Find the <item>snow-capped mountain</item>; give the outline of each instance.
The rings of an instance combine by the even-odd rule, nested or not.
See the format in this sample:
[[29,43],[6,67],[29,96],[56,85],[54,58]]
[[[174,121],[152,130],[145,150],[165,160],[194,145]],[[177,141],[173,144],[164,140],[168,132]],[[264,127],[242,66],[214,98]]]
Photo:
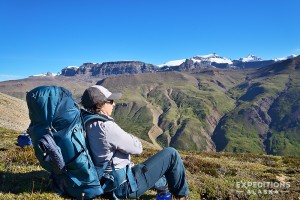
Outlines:
[[298,55],[293,54],[291,55],[286,57],[280,58],[276,58],[273,60],[278,61],[282,61],[288,59],[294,58],[298,56]]
[[78,69],[80,67],[76,66],[68,66],[65,68],[72,69]]
[[[223,63],[231,64],[233,63],[231,59],[223,57],[220,56],[215,53],[211,54],[205,55],[198,55],[188,59],[192,61],[195,63],[216,63],[225,64]],[[184,63],[187,59],[179,59],[181,60],[176,60],[167,62],[163,64],[158,65],[159,67],[168,66],[178,66]]]
[[46,77],[57,76],[61,74],[62,73],[54,73],[49,72],[40,74],[32,75],[34,77],[41,77],[46,76],[44,77],[48,76]]
[[195,56],[190,60],[193,60],[195,62],[200,62],[221,63],[219,64],[223,63],[232,64],[232,60],[228,58],[222,57],[218,55],[215,53],[206,55],[199,56]]
[[195,56],[191,58],[169,61],[163,64],[157,65],[162,68],[174,67],[178,67],[183,66],[183,68],[187,68],[187,64],[188,64],[188,68],[201,68],[206,67],[227,68],[225,67],[234,68],[257,68],[261,67],[277,62],[296,57],[298,55],[293,55],[282,58],[280,58],[265,60],[257,56],[250,54],[247,57],[243,58],[235,59],[233,60],[229,58],[223,57],[215,53],[211,53],[213,54]]
[[253,62],[262,61],[264,60],[259,57],[249,54],[246,58],[240,58],[239,61],[246,62]]
[[60,74],[53,74],[49,72],[44,74],[36,75],[34,76],[53,76],[58,75],[67,76],[86,75],[102,77],[103,78],[111,75],[126,74],[131,74],[151,72],[168,71],[189,71],[194,69],[217,68],[234,68],[238,69],[253,68],[259,68],[267,66],[287,59],[296,57],[296,55],[292,55],[284,58],[280,58],[265,60],[261,58],[251,54],[244,58],[234,59],[223,57],[215,53],[204,55],[199,55],[189,58],[170,61],[163,64],[159,65],[148,64],[143,62],[137,61],[121,61],[98,63],[85,63],[79,67],[75,66],[68,66],[62,69]]

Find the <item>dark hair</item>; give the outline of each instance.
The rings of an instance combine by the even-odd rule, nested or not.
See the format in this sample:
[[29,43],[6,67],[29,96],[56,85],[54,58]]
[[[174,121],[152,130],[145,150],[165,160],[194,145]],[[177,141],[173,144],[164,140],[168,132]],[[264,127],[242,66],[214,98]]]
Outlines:
[[101,113],[101,109],[106,102],[99,102],[97,103],[90,108],[88,108],[88,111],[92,113],[97,114]]

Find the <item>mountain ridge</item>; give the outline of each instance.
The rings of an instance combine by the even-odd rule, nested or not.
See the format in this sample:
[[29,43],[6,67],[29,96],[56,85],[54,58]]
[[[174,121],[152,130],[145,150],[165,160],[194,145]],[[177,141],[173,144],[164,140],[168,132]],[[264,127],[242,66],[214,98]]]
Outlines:
[[300,138],[298,134],[300,130],[300,120],[297,114],[300,113],[300,89],[300,56],[258,69],[239,69],[199,68],[186,71],[176,71],[154,72],[135,74],[121,74],[104,78],[89,76],[64,77],[62,76],[49,78],[33,77],[23,80],[4,82],[0,82],[0,92],[24,99],[25,91],[42,84],[53,84],[65,86],[73,92],[75,98],[79,98],[84,89],[93,84],[100,84],[115,92],[123,92],[123,97],[117,104],[114,114],[115,120],[126,130],[149,142],[162,147],[170,145],[183,150],[244,152],[261,153],[276,155],[300,155]]
[[234,59],[227,58],[220,56],[215,53],[205,55],[199,55],[184,59],[169,61],[163,64],[157,65],[150,64],[139,61],[115,61],[99,63],[84,63],[80,66],[68,66],[62,69],[60,73],[54,74],[49,72],[37,75],[31,75],[34,76],[89,76],[104,78],[111,76],[122,74],[135,74],[151,72],[168,71],[186,71],[195,69],[200,68],[236,68],[240,69],[247,68],[260,68],[278,62],[284,61],[284,60],[296,57],[296,55],[288,56],[284,58],[280,58],[265,60],[261,58],[251,54],[244,58]]

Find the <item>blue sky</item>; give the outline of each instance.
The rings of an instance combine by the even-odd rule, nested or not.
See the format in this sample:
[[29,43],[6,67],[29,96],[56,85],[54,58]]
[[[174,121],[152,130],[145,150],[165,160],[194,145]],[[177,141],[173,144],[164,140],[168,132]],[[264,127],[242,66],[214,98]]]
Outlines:
[[86,62],[94,62],[99,63],[111,61],[130,60],[136,60],[158,65],[173,60],[188,58],[197,55],[216,53],[227,58],[236,59],[252,54],[267,59],[287,56],[293,54],[300,55],[300,0],[227,0],[122,0],[0,0],[0,81],[23,78],[33,75],[48,72],[58,73],[66,66],[79,66]]

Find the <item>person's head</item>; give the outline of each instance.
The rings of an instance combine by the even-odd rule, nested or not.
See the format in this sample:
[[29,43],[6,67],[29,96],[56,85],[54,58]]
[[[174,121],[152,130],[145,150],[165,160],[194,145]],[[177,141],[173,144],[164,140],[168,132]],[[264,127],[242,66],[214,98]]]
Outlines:
[[102,113],[109,116],[112,114],[112,111],[115,104],[114,100],[120,99],[122,94],[120,93],[111,93],[109,90],[102,86],[98,85],[93,85],[85,90],[81,98],[81,104],[82,104],[84,108],[93,113],[97,114]]

